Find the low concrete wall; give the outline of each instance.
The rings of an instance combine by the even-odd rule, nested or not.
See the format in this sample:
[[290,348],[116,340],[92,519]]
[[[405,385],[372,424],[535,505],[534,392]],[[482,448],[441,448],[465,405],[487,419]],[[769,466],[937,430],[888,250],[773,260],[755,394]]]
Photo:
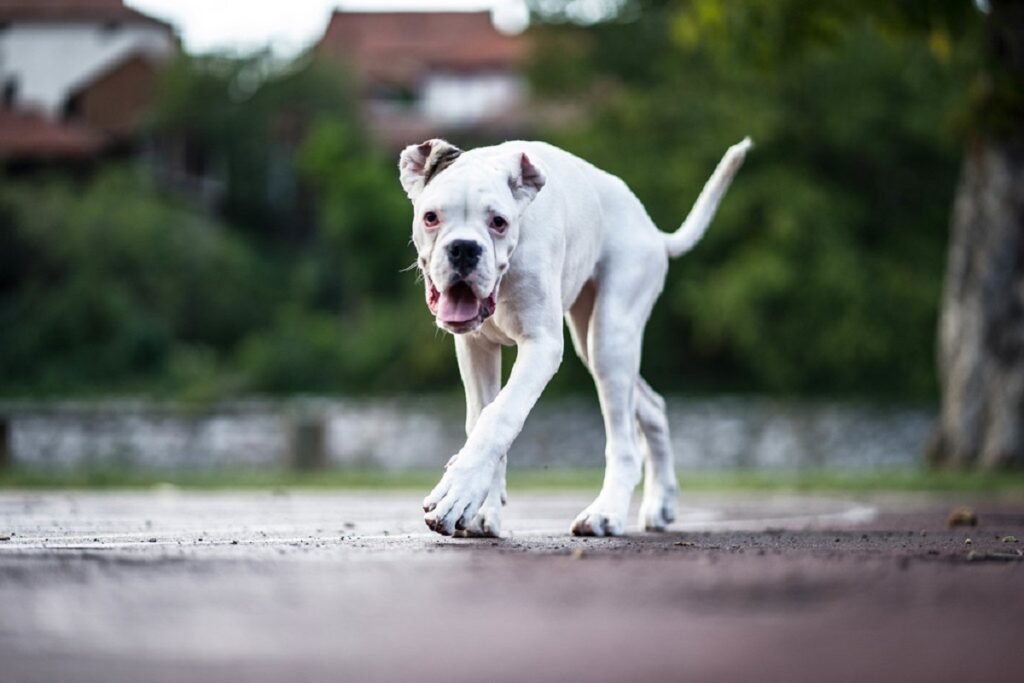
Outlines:
[[[33,466],[123,465],[159,469],[195,468],[364,466],[391,469],[440,467],[464,441],[462,406],[450,399],[418,398],[410,399],[263,401],[239,402],[195,410],[169,404],[130,401],[89,403],[7,404],[0,407],[0,423],[6,422],[8,461]],[[915,465],[935,418],[932,410],[914,407],[887,407],[835,402],[794,403],[768,399],[727,397],[708,399],[669,399],[669,417],[677,463],[682,469],[813,468],[856,469]],[[599,466],[603,463],[604,433],[596,400],[556,399],[540,402],[509,455],[517,467]]]

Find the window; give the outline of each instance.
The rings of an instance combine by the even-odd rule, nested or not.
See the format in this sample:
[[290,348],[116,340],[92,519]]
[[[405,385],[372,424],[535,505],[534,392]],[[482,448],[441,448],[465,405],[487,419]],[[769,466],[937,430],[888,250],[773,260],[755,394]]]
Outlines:
[[9,77],[4,81],[2,89],[2,94],[0,94],[0,102],[4,108],[12,108],[17,104],[19,85],[18,81],[16,77]]
[[418,96],[414,89],[401,85],[379,84],[370,92],[370,100],[375,113],[384,115],[410,112],[416,107],[418,102]]
[[81,95],[79,94],[71,97],[65,102],[63,109],[64,118],[71,120],[79,119],[82,115],[82,102]]

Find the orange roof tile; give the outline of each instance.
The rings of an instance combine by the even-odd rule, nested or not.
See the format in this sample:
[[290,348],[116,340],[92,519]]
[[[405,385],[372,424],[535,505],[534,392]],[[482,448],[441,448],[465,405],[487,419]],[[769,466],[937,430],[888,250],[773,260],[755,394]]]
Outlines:
[[0,159],[11,160],[69,158],[85,158],[98,154],[105,142],[101,136],[85,128],[49,121],[43,115],[33,112],[4,110],[0,108]]
[[155,24],[171,29],[168,23],[147,15],[125,6],[122,0],[0,0],[0,22],[28,21],[37,22],[66,21],[83,21],[141,23]]
[[353,12],[335,11],[323,37],[316,48],[317,54],[346,61],[363,80],[410,84],[429,69],[444,68],[456,70],[515,69],[523,65],[528,55],[527,39],[523,36],[506,35],[496,30],[487,12]]

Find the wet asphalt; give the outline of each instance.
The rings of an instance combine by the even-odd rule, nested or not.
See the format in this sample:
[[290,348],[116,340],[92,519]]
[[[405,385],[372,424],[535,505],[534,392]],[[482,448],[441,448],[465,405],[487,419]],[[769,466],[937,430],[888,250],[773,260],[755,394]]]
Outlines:
[[[650,680],[907,681],[1017,680],[1024,669],[1024,500],[944,496],[683,495],[679,522],[664,534],[631,533],[620,539],[577,539],[568,534],[569,522],[590,500],[581,493],[511,493],[503,539],[452,539],[433,535],[423,525],[416,492],[188,492],[167,488],[135,493],[0,492],[0,683],[44,681],[646,681]],[[949,511],[966,504],[977,513],[977,526],[947,527]]]

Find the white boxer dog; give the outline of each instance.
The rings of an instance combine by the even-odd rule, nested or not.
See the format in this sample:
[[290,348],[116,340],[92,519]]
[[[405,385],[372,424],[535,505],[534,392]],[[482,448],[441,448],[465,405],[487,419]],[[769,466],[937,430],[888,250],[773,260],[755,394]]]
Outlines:
[[[664,284],[669,258],[683,255],[700,240],[752,143],[748,138],[728,149],[681,227],[672,234],[659,232],[641,203],[623,181],[566,152],[546,143],[515,141],[464,152],[440,138],[407,147],[399,157],[400,180],[414,207],[413,238],[425,284],[427,304],[439,327],[455,335],[456,354],[467,400],[466,445],[449,461],[441,481],[424,500],[426,526],[446,536],[460,529],[468,535],[500,536],[508,450],[563,357],[563,315],[578,354],[595,379],[607,438],[605,475],[599,495],[571,524],[575,535],[621,535],[624,531],[632,492],[642,477],[641,452],[646,456],[640,523],[646,530],[664,530],[675,517],[677,484],[663,399],[639,375],[644,327]],[[501,345],[516,345],[519,352],[506,385],[501,387]]]

